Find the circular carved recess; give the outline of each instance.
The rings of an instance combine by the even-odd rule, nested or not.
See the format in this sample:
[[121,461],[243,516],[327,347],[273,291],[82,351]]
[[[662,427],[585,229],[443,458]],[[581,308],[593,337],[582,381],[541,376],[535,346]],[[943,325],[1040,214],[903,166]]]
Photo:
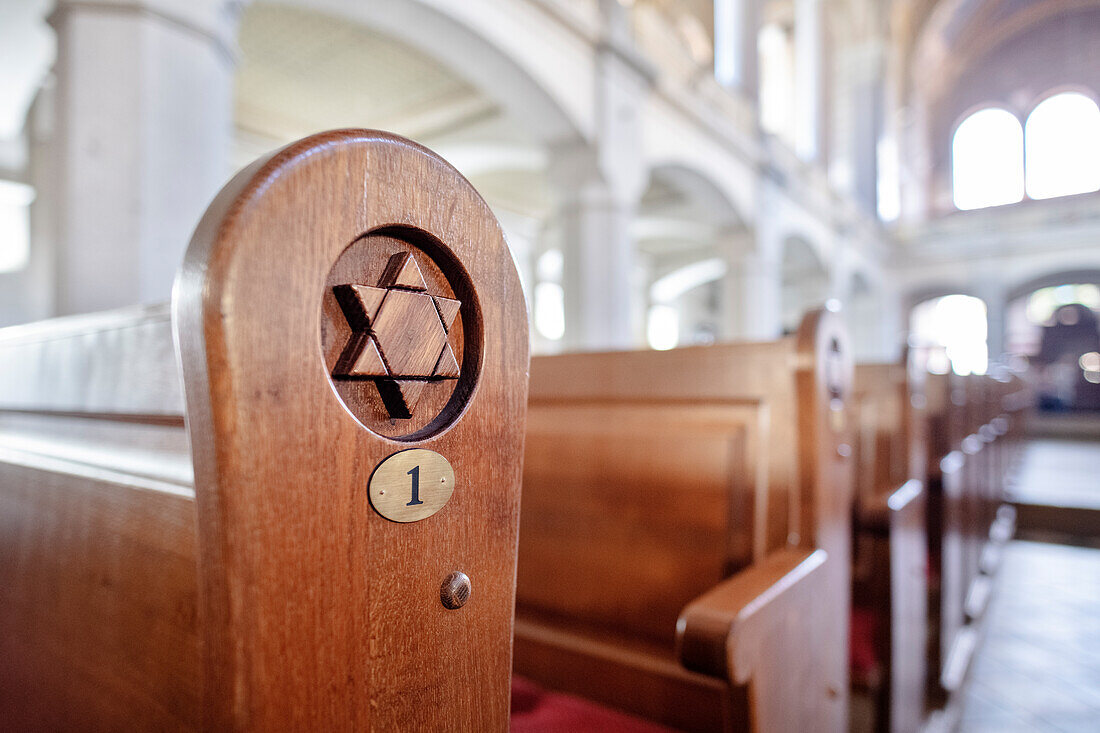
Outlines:
[[822,387],[827,401],[829,428],[835,432],[843,432],[846,422],[846,403],[851,391],[852,368],[851,357],[846,338],[840,330],[838,320],[827,313],[817,345],[818,358],[822,371]]
[[446,429],[459,418],[473,392],[480,370],[482,338],[479,306],[465,270],[442,243],[421,230],[405,227],[387,227],[364,235],[348,246],[334,264],[325,283],[321,312],[321,350],[326,370],[338,397],[362,425],[378,435],[401,441],[422,440]]

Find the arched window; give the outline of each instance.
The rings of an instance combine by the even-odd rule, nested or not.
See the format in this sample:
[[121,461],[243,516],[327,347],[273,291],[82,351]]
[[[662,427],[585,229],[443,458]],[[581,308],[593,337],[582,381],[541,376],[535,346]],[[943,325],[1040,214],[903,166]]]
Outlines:
[[958,209],[974,209],[1017,202],[1023,199],[1024,191],[1023,131],[1017,118],[1006,110],[992,107],[980,110],[967,117],[956,129],[952,143],[953,200]]
[[563,276],[564,260],[562,250],[552,249],[543,253],[538,259],[536,265],[536,275],[537,283],[534,289],[534,324],[538,333],[548,340],[557,341],[563,338],[565,331],[564,291],[561,281]]
[[1050,97],[1037,106],[1028,117],[1025,128],[1026,170],[1026,188],[1028,196],[1033,199],[1042,199],[1100,190],[1100,109],[1093,100],[1080,93],[1062,93]]
[[923,364],[932,373],[945,373],[950,370],[958,374],[985,373],[988,359],[987,340],[987,316],[985,303],[977,298],[960,294],[953,294],[925,301],[915,306],[910,315],[910,345],[913,349],[916,363]]
[[776,23],[769,23],[761,28],[758,35],[758,49],[760,85],[759,99],[760,123],[763,130],[779,137],[790,143],[794,138],[794,72],[793,41],[791,31]]

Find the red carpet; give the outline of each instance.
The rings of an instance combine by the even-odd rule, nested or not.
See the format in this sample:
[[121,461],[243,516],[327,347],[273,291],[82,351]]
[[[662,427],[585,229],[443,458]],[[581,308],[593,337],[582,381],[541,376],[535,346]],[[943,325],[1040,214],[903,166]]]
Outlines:
[[879,675],[879,660],[877,656],[875,645],[875,635],[877,628],[877,620],[873,611],[867,608],[853,607],[851,611],[850,640],[850,668],[853,680],[858,683],[868,684]]
[[576,697],[546,690],[527,679],[514,676],[512,682],[511,715],[510,729],[512,733],[572,733],[584,731],[597,731],[601,733],[669,733],[670,729],[596,704]]

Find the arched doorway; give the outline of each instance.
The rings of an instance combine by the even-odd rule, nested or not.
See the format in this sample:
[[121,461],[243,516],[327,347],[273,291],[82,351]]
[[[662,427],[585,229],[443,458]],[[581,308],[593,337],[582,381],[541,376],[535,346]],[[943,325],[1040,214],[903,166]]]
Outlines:
[[782,260],[781,289],[782,325],[784,333],[794,333],[806,311],[821,306],[828,299],[829,274],[824,263],[814,248],[807,240],[796,235],[787,238],[784,244]]
[[988,350],[987,341],[988,329],[986,304],[981,299],[968,295],[956,293],[924,299],[910,310],[909,325],[910,333],[909,342],[913,363],[933,373],[942,374],[952,371],[957,374],[985,374],[988,367]]
[[1007,348],[1019,366],[1025,368],[1036,393],[1040,409],[1055,411],[1100,409],[1100,270],[1079,270],[1050,274],[1024,283],[1011,290],[1007,311]]
[[645,283],[646,341],[653,348],[670,348],[680,345],[711,343],[727,331],[725,322],[731,315],[724,280],[737,249],[746,245],[746,231],[729,200],[715,184],[700,173],[677,164],[655,168],[641,200],[634,231],[639,257],[640,281]]

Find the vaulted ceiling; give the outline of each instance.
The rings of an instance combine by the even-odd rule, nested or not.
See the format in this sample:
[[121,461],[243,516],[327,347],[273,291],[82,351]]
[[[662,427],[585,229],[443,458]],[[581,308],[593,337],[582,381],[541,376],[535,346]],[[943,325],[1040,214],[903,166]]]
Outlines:
[[392,130],[413,137],[422,138],[500,113],[487,97],[439,64],[396,41],[364,27],[318,13],[258,3],[247,9],[240,30],[241,61],[237,77],[236,114],[238,128],[271,137],[293,139],[322,128],[368,126]]
[[1046,25],[1064,23],[1068,17],[1083,12],[1100,11],[1100,0],[897,0],[895,4],[894,26],[896,42],[905,55],[907,75],[905,87],[910,87],[927,99],[934,100],[948,93],[965,71],[999,48]]

